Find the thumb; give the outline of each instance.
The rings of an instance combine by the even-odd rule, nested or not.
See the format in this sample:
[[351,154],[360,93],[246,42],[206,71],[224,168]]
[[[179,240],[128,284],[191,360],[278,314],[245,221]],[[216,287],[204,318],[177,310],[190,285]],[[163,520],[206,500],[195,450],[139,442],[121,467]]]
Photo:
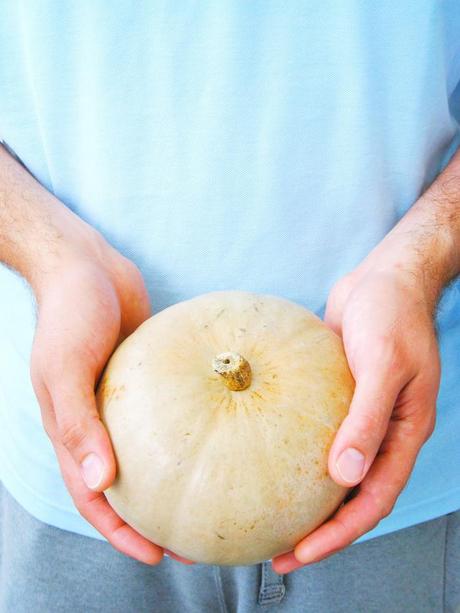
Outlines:
[[96,491],[102,491],[111,485],[116,473],[116,466],[115,459],[109,436],[98,414],[94,390],[94,377],[83,369],[81,365],[73,364],[67,364],[63,371],[66,375],[59,380],[52,379],[47,382],[47,389],[50,396],[55,415],[56,425],[54,436],[68,451],[80,470],[80,475],[89,489]]
[[331,476],[338,484],[348,487],[355,486],[363,479],[373,462],[378,452],[387,431],[389,421],[401,388],[400,383],[391,380],[380,373],[377,375],[374,370],[370,369],[369,374],[364,375],[356,380],[356,386],[349,412],[339,428],[329,454],[329,472]]
[[325,309],[324,320],[326,324],[340,336],[342,333],[342,320],[344,307],[349,296],[353,289],[355,282],[352,273],[349,273],[337,281],[330,290]]

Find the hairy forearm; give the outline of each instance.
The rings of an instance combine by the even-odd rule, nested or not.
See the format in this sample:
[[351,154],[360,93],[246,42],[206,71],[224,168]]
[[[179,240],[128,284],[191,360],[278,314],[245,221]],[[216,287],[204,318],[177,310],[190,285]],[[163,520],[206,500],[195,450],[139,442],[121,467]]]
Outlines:
[[389,268],[400,270],[407,273],[419,287],[423,288],[429,308],[433,311],[444,287],[460,273],[460,149],[446,168],[396,225],[380,244],[374,249],[361,266],[364,271],[370,267],[385,270]]
[[102,243],[102,237],[73,213],[61,202],[38,183],[4,148],[0,146],[0,261],[18,272],[27,279],[37,293],[44,277],[58,266],[65,257],[80,249],[82,253],[97,251],[98,243]]

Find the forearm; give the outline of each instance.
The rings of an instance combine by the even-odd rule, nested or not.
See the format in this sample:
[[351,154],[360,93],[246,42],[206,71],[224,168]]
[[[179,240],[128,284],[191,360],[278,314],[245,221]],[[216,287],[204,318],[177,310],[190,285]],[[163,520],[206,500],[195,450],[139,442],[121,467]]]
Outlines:
[[385,270],[391,269],[406,272],[425,293],[429,307],[433,310],[443,289],[460,271],[460,149],[446,168],[426,191],[414,204],[379,245],[371,252],[362,265],[364,271],[369,267]]
[[65,257],[77,251],[97,253],[98,245],[103,242],[102,238],[97,232],[84,222],[37,182],[29,173],[0,146],[0,261],[18,272],[25,277],[37,293],[44,277],[59,266]]

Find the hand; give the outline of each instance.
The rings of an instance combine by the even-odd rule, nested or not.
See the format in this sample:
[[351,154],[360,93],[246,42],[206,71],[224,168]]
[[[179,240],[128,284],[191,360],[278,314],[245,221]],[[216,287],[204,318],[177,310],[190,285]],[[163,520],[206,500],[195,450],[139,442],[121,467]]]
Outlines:
[[397,266],[387,269],[367,263],[341,280],[333,289],[328,300],[325,320],[343,339],[344,347],[356,385],[349,413],[336,436],[329,455],[329,473],[337,483],[349,487],[358,486],[349,500],[331,519],[301,541],[292,552],[276,557],[272,563],[276,572],[287,573],[309,563],[317,562],[344,548],[375,526],[390,513],[413,468],[418,452],[433,431],[435,420],[435,404],[439,385],[440,367],[430,301],[414,276]]
[[[94,389],[104,366],[117,344],[150,315],[150,305],[141,274],[134,264],[115,251],[98,233],[35,180],[4,148],[0,146],[0,260],[26,278],[35,293],[38,306],[38,320],[31,358],[31,378],[40,406],[44,426],[56,452],[64,480],[78,510],[119,551],[150,564],[161,562],[164,550],[147,540],[127,525],[113,510],[102,493],[114,481],[116,466],[110,439],[97,413]],[[171,556],[184,563],[191,562],[168,551]]]
[[[65,254],[58,264],[40,280],[38,293],[38,321],[31,359],[31,373],[33,385],[40,404],[43,423],[57,456],[65,483],[79,512],[89,522],[117,549],[127,555],[149,564],[157,564],[163,559],[163,549],[147,540],[130,527],[115,513],[102,492],[111,485],[116,473],[116,464],[108,434],[99,418],[96,406],[94,390],[101,372],[116,345],[139,326],[151,313],[148,296],[139,270],[104,242],[89,252]],[[169,552],[176,559],[185,563],[190,562]]]

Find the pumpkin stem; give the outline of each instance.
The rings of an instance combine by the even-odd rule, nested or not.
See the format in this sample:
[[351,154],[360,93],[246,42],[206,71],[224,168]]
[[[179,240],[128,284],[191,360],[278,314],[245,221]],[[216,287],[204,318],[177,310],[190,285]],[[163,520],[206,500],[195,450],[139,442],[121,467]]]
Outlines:
[[242,356],[235,352],[225,352],[216,356],[213,361],[213,367],[214,371],[222,376],[227,387],[233,391],[240,391],[248,388],[251,382],[251,368],[247,360]]

